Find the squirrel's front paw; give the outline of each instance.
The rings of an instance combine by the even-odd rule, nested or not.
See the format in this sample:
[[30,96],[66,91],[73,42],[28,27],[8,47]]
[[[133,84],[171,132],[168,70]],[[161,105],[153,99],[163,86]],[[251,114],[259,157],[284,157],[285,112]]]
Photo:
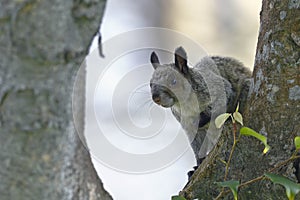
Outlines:
[[187,173],[188,177],[188,180],[190,180],[195,171],[198,169],[198,166],[194,166],[193,169],[195,170],[192,170]]
[[202,157],[204,158],[200,158],[197,162],[198,162],[198,165],[193,167],[193,170],[192,170],[187,173],[188,177],[188,180],[190,180],[195,171],[196,171],[206,157]]

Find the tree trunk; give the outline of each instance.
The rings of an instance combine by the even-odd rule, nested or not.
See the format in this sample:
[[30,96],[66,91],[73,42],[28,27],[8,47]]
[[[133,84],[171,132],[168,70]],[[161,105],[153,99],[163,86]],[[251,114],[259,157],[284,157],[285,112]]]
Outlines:
[[[248,137],[242,137],[235,150],[230,166],[228,180],[239,180],[243,183],[262,175],[279,163],[289,158],[294,150],[293,140],[296,135],[300,135],[300,21],[300,0],[263,0],[263,4],[261,14],[261,25],[259,35],[253,75],[253,83],[251,88],[247,105],[247,110],[244,114],[245,125],[266,136],[271,149],[266,155],[262,156],[263,145],[255,139]],[[232,146],[232,128],[227,126],[217,145],[208,157],[198,169],[190,181],[183,190],[181,194],[188,199],[211,199],[217,196],[221,190],[215,183],[217,181],[224,181],[224,171],[225,166],[220,160],[227,160]],[[239,189],[239,199],[287,199],[283,186],[273,185],[269,180],[262,180]],[[295,169],[293,163],[289,163],[273,171],[273,172],[287,177],[297,182],[295,172],[300,169]],[[232,199],[232,193],[227,193],[221,197],[227,199]]]
[[[105,6],[105,0],[68,0],[64,1],[58,0],[49,1],[45,0],[27,0],[21,1],[3,0],[0,4],[0,111],[0,188],[1,200],[22,199],[39,200],[43,199],[52,200],[61,199],[65,200],[84,199],[89,200],[94,199],[103,200],[112,199],[105,190],[94,169],[88,152],[83,146],[76,133],[73,123],[71,95],[76,73],[87,52],[92,39],[98,30]],[[85,74],[83,70],[80,91],[76,93],[82,95],[80,102],[76,102],[78,112],[84,113],[84,94]],[[83,128],[83,117],[80,117],[82,123],[79,127]]]

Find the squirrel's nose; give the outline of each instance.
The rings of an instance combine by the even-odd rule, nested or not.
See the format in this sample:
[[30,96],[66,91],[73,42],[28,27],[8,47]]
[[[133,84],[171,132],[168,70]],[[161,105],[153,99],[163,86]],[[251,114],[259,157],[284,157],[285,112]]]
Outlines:
[[153,93],[152,98],[155,103],[160,104],[161,100],[158,94],[154,94]]

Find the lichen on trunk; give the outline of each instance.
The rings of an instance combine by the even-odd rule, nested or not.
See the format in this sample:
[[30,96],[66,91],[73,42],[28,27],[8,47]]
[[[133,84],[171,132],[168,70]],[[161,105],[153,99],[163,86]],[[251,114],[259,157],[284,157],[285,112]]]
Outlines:
[[[0,6],[0,47],[0,122],[1,126],[0,133],[0,187],[1,199],[5,200],[12,199],[97,199],[102,200],[111,199],[110,195],[106,192],[92,165],[89,155],[76,134],[72,120],[71,96],[76,73],[87,52],[93,37],[98,31],[106,0],[70,1],[64,1],[56,0],[52,1],[40,0],[9,1],[5,0]],[[78,108],[84,113],[84,98],[82,98]],[[85,95],[84,87],[85,79],[83,79],[81,95]]]
[[[247,109],[244,115],[245,125],[266,136],[271,149],[266,155],[262,155],[263,145],[258,141],[249,137],[242,137],[236,148],[231,162],[228,180],[238,180],[243,183],[262,175],[278,163],[290,157],[294,149],[293,140],[296,135],[300,135],[300,50],[299,40],[300,36],[300,0],[263,0],[263,4],[261,14],[261,22],[257,47],[253,76],[253,80],[247,104]],[[190,181],[180,193],[188,199],[214,199],[222,189],[216,187],[215,181],[223,181],[224,175],[224,166],[220,160],[226,160],[230,151],[232,142],[231,134],[232,130],[230,126],[225,128],[219,142],[206,161],[199,167]],[[239,189],[239,199],[286,199],[284,188],[278,185],[273,185],[269,180],[262,180]],[[289,163],[273,172],[287,177],[297,182],[293,163]],[[221,199],[232,199],[231,193],[227,193]]]

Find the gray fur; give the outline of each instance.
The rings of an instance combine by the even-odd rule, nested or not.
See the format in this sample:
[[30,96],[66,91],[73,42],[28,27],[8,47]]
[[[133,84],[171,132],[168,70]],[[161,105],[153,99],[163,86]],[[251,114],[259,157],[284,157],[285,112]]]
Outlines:
[[[215,128],[213,123],[208,123],[215,118],[220,114],[227,112],[233,112],[239,101],[242,105],[246,98],[239,96],[242,92],[244,97],[248,92],[249,86],[249,79],[252,73],[242,63],[232,58],[224,57],[203,57],[197,65],[190,69],[184,61],[187,57],[183,48],[181,46],[175,51],[175,64],[168,64],[162,65],[159,63],[158,56],[153,52],[151,56],[151,60],[155,70],[150,81],[152,97],[155,103],[167,108],[171,108],[173,114],[187,134],[197,159],[197,163],[211,149],[214,143],[214,139],[218,138],[220,131]],[[176,54],[176,52],[180,52],[183,56]]]

